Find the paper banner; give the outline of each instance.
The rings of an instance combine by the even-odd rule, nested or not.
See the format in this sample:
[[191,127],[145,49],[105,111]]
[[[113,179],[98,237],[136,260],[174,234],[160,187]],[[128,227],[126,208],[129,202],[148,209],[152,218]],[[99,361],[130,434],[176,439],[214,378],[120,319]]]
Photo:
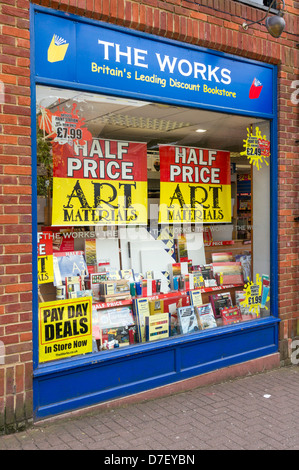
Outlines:
[[41,303],[39,305],[39,361],[43,362],[92,352],[92,297],[85,297],[83,298],[71,299]]
[[159,148],[161,177],[160,182],[160,204],[159,223],[216,223],[231,222],[231,196],[230,173],[230,152],[195,148],[163,145]]

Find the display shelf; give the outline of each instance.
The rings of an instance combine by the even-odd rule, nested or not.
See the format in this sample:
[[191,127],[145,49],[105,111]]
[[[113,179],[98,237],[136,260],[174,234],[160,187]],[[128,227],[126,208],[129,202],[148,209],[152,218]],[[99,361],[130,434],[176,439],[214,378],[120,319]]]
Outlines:
[[[118,300],[111,302],[98,302],[92,304],[93,308],[98,309],[96,310],[116,307],[132,305],[134,297],[130,299],[122,300]],[[149,301],[156,300],[162,300],[174,298],[178,296],[178,295],[183,296],[189,295],[190,290],[180,290],[178,291],[172,291],[168,293],[151,295],[152,296],[145,296]],[[202,293],[211,293],[211,292],[227,290],[236,288],[243,287],[243,284],[229,284],[231,285],[220,286],[216,286],[204,288],[194,289],[192,290],[198,290]]]
[[104,309],[122,306],[127,306],[132,304],[132,299],[126,299],[124,300],[116,300],[112,302],[97,302],[92,304],[92,307],[98,310],[100,309]]
[[234,245],[235,241],[233,240],[228,240],[224,241],[220,241],[204,242],[204,246],[207,247],[215,247],[219,246]]

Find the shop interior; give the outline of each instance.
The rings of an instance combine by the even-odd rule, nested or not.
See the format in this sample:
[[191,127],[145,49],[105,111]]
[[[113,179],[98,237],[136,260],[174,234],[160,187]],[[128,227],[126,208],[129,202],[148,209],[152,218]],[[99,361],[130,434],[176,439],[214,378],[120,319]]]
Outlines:
[[[41,303],[75,297],[78,290],[88,292],[92,297],[93,353],[150,341],[156,341],[178,335],[197,333],[209,328],[223,327],[269,315],[269,296],[260,308],[252,309],[244,305],[246,283],[254,282],[257,274],[270,277],[269,233],[270,227],[269,164],[257,169],[243,153],[248,131],[258,127],[270,141],[270,127],[267,121],[251,117],[173,105],[41,86],[36,89],[37,101],[37,123],[45,109],[53,113],[60,109],[69,114],[74,107],[94,138],[118,141],[144,142],[147,148],[147,179],[148,225],[140,227],[136,238],[136,227],[127,227],[122,235],[120,226],[94,226],[54,227],[52,223],[52,161],[51,138],[47,128],[37,125],[38,233],[52,228],[56,235],[53,239],[53,259],[58,251],[81,252],[86,265],[84,273],[75,273],[81,284],[80,289],[69,278],[71,273],[55,282],[40,282],[39,287],[39,299]],[[160,162],[159,149],[160,145],[168,145],[230,151],[231,223],[173,224],[166,226],[159,224],[160,178]],[[227,274],[217,266],[220,262],[232,264],[232,271]],[[114,282],[113,290],[106,293],[107,282]],[[146,299],[146,311],[139,300]],[[71,232],[72,236],[64,236]]]

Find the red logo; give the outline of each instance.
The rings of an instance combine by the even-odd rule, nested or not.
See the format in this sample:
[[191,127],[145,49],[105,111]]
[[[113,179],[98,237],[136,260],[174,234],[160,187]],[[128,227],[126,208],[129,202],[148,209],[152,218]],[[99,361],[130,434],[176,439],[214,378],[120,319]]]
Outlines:
[[249,94],[249,98],[251,99],[255,99],[259,98],[261,91],[263,87],[261,83],[258,79],[254,78],[254,79],[250,88]]

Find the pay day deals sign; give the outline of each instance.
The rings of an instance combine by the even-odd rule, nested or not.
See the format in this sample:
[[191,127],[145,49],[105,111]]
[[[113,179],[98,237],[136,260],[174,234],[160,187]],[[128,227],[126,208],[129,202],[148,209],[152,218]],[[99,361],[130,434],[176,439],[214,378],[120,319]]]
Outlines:
[[80,141],[73,140],[72,145],[66,143],[62,145],[54,141],[53,150],[53,196],[52,225],[108,225],[147,224],[147,153],[146,144],[142,143],[95,139]]
[[92,352],[92,297],[83,297],[85,298],[70,299],[58,301],[45,302],[39,304],[39,361],[44,362]]
[[159,219],[160,223],[212,223],[231,222],[231,202],[230,157],[229,152],[188,147],[161,145],[159,149],[160,157],[160,208]]

